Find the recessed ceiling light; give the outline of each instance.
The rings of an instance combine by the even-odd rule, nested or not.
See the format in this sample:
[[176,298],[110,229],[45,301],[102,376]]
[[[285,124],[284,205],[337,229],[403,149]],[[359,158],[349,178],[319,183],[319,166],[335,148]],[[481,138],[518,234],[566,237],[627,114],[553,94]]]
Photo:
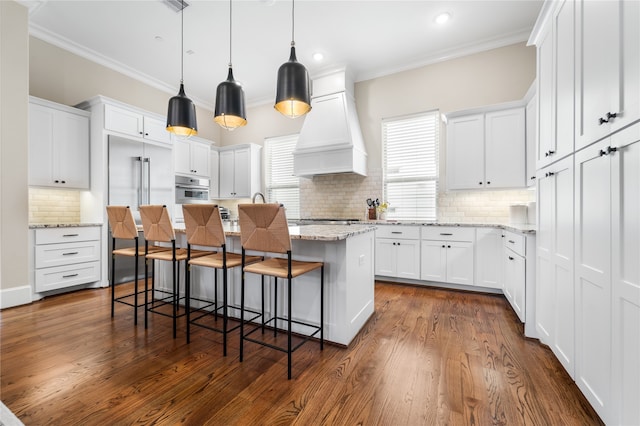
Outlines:
[[438,15],[435,20],[436,22],[437,23],[441,25],[447,22],[451,19],[451,17],[450,13],[446,12],[445,12]]
[[313,54],[313,59],[318,62],[323,60],[324,59],[324,55],[322,53],[318,52],[317,52]]

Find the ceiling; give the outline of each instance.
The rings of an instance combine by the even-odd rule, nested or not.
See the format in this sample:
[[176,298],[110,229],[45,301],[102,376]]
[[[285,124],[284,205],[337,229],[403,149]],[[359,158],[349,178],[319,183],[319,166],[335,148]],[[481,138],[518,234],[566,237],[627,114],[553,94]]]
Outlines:
[[[312,78],[333,68],[346,67],[357,82],[444,60],[527,40],[542,5],[542,0],[401,1],[397,0],[298,0],[295,4],[295,38],[298,60],[306,66]],[[104,65],[172,94],[176,94],[180,78],[180,14],[161,0],[115,1],[94,0],[74,1],[50,0],[19,0],[29,8],[30,31],[31,35]],[[292,2],[288,0],[234,0],[233,5],[233,67],[235,79],[242,82],[248,106],[274,101],[277,68],[288,60],[292,31]],[[184,82],[187,95],[204,108],[214,109],[216,86],[226,78],[229,59],[229,1],[186,0],[190,5],[184,9]],[[451,14],[450,21],[440,26],[434,20],[442,11]],[[312,57],[317,51],[325,58],[319,62]]]

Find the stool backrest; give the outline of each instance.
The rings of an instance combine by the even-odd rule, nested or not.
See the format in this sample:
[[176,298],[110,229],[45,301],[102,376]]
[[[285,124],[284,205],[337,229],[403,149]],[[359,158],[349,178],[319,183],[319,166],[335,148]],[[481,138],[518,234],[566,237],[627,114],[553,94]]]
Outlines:
[[188,243],[192,245],[199,245],[211,247],[222,247],[225,243],[225,234],[218,206],[214,204],[185,204],[182,206],[183,210],[187,239]]
[[109,224],[111,228],[112,237],[119,239],[127,239],[131,240],[136,238],[138,234],[137,228],[131,211],[129,206],[107,206],[106,208],[108,216]]
[[175,233],[166,206],[162,205],[140,205],[140,211],[144,232],[144,236],[147,241],[170,242],[175,240]]
[[242,247],[247,250],[278,253],[286,253],[291,250],[291,241],[284,207],[281,204],[273,203],[271,204],[239,204],[238,207]]

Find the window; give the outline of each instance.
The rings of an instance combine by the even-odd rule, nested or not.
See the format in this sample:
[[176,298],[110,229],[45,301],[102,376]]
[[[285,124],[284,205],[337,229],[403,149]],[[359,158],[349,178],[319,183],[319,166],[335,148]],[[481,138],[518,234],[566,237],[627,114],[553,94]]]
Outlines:
[[296,219],[300,218],[300,213],[299,178],[293,174],[293,154],[298,138],[298,134],[287,136],[269,138],[265,139],[265,163],[266,197],[268,202],[278,202],[284,205],[286,209],[287,218],[291,218]]
[[429,112],[383,120],[382,124],[383,164],[383,199],[391,204],[387,212],[387,219],[408,220],[437,220],[438,154],[439,132],[439,111]]

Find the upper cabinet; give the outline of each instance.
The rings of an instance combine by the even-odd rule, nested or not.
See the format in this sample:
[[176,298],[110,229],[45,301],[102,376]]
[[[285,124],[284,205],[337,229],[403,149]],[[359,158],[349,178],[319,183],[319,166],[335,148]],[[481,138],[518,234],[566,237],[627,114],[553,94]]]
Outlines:
[[261,147],[253,144],[219,147],[219,199],[234,198],[249,198],[256,192],[261,191]]
[[[537,138],[537,96],[533,93],[530,99],[528,99],[525,109],[526,135],[526,181],[527,187],[534,187],[536,183],[536,160]],[[535,82],[532,87],[530,91],[535,92]]]
[[449,189],[522,188],[526,186],[525,181],[526,168],[525,157],[525,111],[523,106],[513,107],[513,103],[503,107],[489,107],[486,111],[476,110],[472,113],[455,113],[449,116],[447,127],[447,185]]
[[640,2],[618,0],[606,1],[576,0],[576,40],[577,64],[575,76],[576,82],[576,149],[583,148],[640,119]]
[[76,189],[89,189],[90,184],[89,173],[89,118],[90,114],[84,111],[30,96],[29,111],[29,185]]
[[210,150],[211,142],[204,139],[194,137],[187,139],[174,138],[174,149],[175,173],[183,175],[209,178],[211,177],[210,156]]
[[106,104],[104,111],[105,129],[109,130],[158,142],[167,143],[171,143],[171,135],[166,129],[166,124],[163,120],[145,115],[140,110],[129,109],[109,104]]

